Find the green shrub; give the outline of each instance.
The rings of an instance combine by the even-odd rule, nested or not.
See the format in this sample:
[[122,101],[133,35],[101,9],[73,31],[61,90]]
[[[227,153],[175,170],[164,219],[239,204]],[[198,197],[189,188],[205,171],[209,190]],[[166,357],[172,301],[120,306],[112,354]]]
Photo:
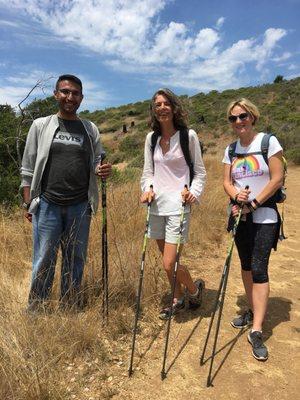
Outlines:
[[298,147],[296,148],[287,150],[284,154],[285,156],[288,161],[291,161],[297,165],[300,165],[300,147]]
[[126,155],[125,153],[120,151],[117,151],[113,153],[109,156],[109,159],[110,163],[114,165],[115,164],[120,163],[126,160]]
[[137,156],[140,152],[142,148],[143,139],[142,137],[142,141],[137,134],[137,136],[128,136],[124,138],[121,142],[119,146],[119,150],[125,154],[128,159],[131,159]]
[[129,164],[128,166],[130,167],[141,168],[139,169],[143,168],[144,160],[144,156],[143,152],[140,152]]
[[131,182],[135,181],[140,175],[141,171],[139,170],[141,169],[128,167],[121,171],[118,169],[113,167],[112,170],[112,174],[110,180],[111,184],[119,184]]

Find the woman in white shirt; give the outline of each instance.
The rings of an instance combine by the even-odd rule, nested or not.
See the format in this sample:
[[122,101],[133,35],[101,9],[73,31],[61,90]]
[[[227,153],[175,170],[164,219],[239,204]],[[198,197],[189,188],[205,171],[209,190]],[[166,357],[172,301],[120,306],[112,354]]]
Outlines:
[[[163,265],[171,286],[176,257],[177,240],[179,235],[181,206],[184,198],[186,205],[184,215],[181,248],[187,240],[190,214],[190,205],[198,201],[204,189],[206,174],[202,158],[200,146],[197,135],[194,131],[187,128],[186,115],[178,97],[168,89],[160,89],[153,96],[150,104],[151,126],[153,130],[147,135],[145,143],[145,153],[143,174],[141,180],[142,195],[140,200],[145,204],[150,196],[152,200],[148,236],[156,240],[163,259]],[[192,309],[200,306],[205,282],[201,280],[193,281],[186,267],[180,264],[177,271],[177,279],[173,307],[164,308],[160,313],[160,319],[167,319],[172,314],[185,307],[184,294],[184,287],[187,291],[189,304]],[[187,150],[184,155],[182,148],[184,144]],[[190,188],[184,193],[185,184]],[[190,165],[187,164],[186,157],[189,158]],[[149,190],[152,185],[154,190]]]
[[[233,216],[237,216],[240,206],[244,203],[241,220],[237,229],[235,239],[241,263],[243,283],[250,308],[230,323],[233,327],[241,329],[253,324],[252,330],[248,334],[248,340],[252,346],[252,353],[255,358],[263,361],[268,358],[268,351],[262,339],[262,328],[267,306],[269,291],[268,265],[271,249],[276,247],[280,225],[280,218],[276,204],[275,193],[282,186],[283,175],[282,148],[275,136],[270,136],[266,159],[262,153],[262,141],[265,135],[263,132],[257,133],[254,127],[260,115],[256,106],[247,99],[242,98],[229,104],[227,111],[227,116],[233,130],[239,138],[234,145],[234,154],[230,153],[233,144],[226,148],[223,160],[224,166],[224,189],[231,199]],[[250,189],[245,189],[246,185]]]

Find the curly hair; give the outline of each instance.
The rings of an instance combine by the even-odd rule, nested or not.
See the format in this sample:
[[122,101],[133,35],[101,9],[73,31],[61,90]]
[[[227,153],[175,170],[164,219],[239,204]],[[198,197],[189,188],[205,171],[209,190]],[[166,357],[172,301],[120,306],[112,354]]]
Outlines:
[[170,103],[173,113],[173,119],[174,127],[178,130],[187,129],[188,118],[187,117],[187,113],[184,109],[182,104],[179,98],[172,91],[167,88],[161,88],[155,92],[151,100],[150,105],[150,126],[152,130],[160,134],[161,132],[160,124],[156,117],[155,112],[155,100],[158,95],[162,95],[166,97]]

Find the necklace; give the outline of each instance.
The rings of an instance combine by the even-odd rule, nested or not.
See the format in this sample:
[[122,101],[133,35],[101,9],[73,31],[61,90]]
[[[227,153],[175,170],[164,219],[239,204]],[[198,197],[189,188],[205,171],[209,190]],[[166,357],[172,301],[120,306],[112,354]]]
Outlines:
[[170,139],[166,139],[162,137],[161,140],[161,142],[162,144],[167,146],[170,145]]

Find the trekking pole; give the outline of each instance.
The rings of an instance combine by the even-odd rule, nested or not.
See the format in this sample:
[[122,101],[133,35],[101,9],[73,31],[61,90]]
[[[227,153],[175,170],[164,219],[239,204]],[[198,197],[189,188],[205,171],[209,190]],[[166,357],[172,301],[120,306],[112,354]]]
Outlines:
[[[108,275],[108,251],[107,228],[107,206],[106,199],[107,201],[106,190],[106,179],[101,178],[101,184],[102,206],[102,291],[103,295],[102,300],[102,309],[103,325],[105,320],[108,321],[109,307],[109,301],[108,294],[109,296]],[[101,166],[106,156],[105,152],[101,152]]]
[[[167,326],[167,330],[165,344],[163,360],[163,364],[161,372],[161,378],[162,380],[166,378],[167,374],[165,370],[167,355],[168,346],[170,330],[171,321],[173,309],[173,304],[174,300],[176,283],[177,277],[177,272],[179,263],[180,253],[180,248],[183,228],[184,210],[185,212],[186,202],[185,198],[182,202],[181,212],[180,217],[180,226],[179,233],[177,241],[176,256],[176,260],[173,275],[172,298],[171,297],[170,310]],[[186,184],[184,188],[186,193],[188,189],[188,188]]]
[[132,376],[133,370],[133,363],[135,347],[137,328],[139,315],[142,287],[144,272],[144,266],[146,250],[148,234],[149,223],[150,217],[150,212],[152,200],[151,192],[153,191],[153,185],[150,185],[150,190],[147,203],[147,212],[143,244],[142,252],[142,256],[140,270],[139,282],[136,299],[136,306],[134,326],[133,333],[131,353],[130,364],[128,372],[130,378],[131,374]]
[[279,240],[281,241],[287,239],[287,237],[285,236],[283,227],[284,223],[284,203],[283,201],[282,206],[281,221],[280,225]]
[[[214,310],[212,315],[204,347],[203,352],[201,358],[201,365],[204,361],[204,357],[211,331],[215,315],[219,306],[219,308],[216,329],[211,357],[209,372],[207,380],[207,387],[211,385],[211,376],[212,370],[215,354],[217,343],[220,326],[223,307],[225,298],[225,294],[228,280],[230,265],[233,251],[236,232],[242,215],[243,203],[241,206],[237,217],[236,217],[234,225],[232,231],[232,237],[227,251],[227,255],[224,266],[215,304],[214,305]],[[249,189],[248,185],[244,189]]]

